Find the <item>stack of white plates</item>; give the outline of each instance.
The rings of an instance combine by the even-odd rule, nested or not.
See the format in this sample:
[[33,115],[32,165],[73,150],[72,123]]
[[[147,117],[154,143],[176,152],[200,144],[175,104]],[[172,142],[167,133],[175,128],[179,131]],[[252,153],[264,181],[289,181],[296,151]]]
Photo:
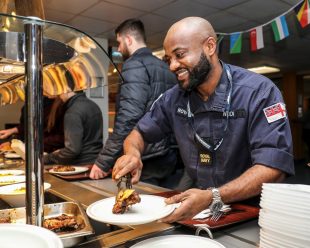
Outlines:
[[310,248],[310,237],[309,233],[310,219],[310,185],[290,184],[276,184],[270,183],[268,184],[263,184],[260,204],[261,208],[259,216],[259,224],[261,228],[260,233],[260,248]]

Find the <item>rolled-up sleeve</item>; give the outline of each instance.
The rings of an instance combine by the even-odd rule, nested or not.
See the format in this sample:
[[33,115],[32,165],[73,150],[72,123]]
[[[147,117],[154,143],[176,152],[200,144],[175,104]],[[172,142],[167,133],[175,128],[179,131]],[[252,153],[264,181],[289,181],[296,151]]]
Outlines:
[[251,150],[251,158],[253,164],[261,164],[278,169],[290,175],[294,175],[294,170],[293,149],[291,132],[288,117],[283,114],[283,117],[268,123],[268,119],[264,113],[264,109],[268,108],[276,104],[284,104],[280,91],[274,86],[259,92],[255,97],[255,103],[253,106],[249,106],[249,139]]

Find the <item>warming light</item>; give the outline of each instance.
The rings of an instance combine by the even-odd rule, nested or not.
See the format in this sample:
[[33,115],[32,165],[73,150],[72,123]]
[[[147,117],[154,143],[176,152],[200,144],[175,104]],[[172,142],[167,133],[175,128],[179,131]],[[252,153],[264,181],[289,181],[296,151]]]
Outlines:
[[280,70],[279,68],[268,66],[262,66],[258,67],[250,68],[248,70],[261,74],[265,74],[270,73],[279,72]]

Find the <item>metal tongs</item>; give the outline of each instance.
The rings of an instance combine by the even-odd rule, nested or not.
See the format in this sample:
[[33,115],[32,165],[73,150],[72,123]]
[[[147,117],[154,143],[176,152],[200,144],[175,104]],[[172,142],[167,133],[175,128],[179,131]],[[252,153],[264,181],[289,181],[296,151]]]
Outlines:
[[131,173],[127,173],[127,174],[119,178],[119,180],[117,182],[118,192],[119,192],[124,189],[132,189],[132,185],[131,181],[132,177]]

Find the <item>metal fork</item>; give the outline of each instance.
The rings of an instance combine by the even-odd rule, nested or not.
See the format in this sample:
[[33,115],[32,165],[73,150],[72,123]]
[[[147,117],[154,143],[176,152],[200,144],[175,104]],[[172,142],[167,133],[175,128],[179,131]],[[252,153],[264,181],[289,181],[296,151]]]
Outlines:
[[219,211],[213,214],[210,220],[214,222],[217,222],[223,215],[224,214],[225,214],[231,211],[231,207],[229,205],[225,207],[224,207]]
[[214,222],[217,222],[222,216],[224,212],[220,211],[219,211],[214,214],[213,215],[210,220]]

